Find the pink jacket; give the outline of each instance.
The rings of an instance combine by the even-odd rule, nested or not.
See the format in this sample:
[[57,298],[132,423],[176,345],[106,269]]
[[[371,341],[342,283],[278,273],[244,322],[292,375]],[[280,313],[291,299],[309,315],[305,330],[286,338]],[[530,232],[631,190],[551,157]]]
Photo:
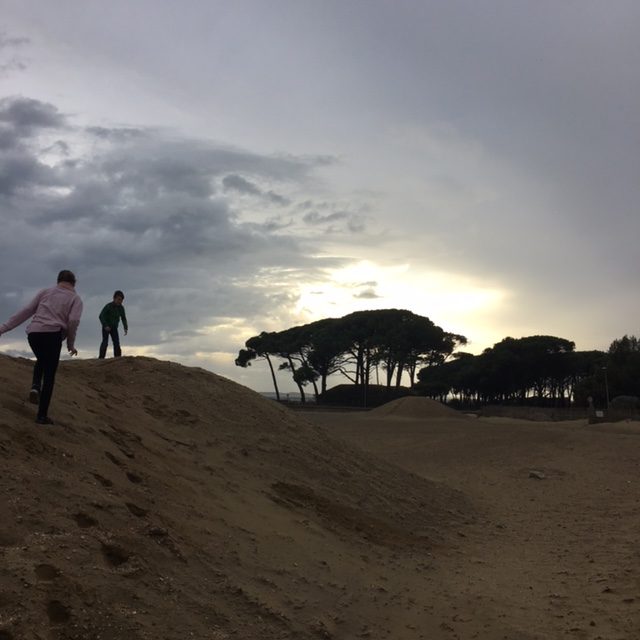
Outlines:
[[21,324],[30,317],[34,317],[26,328],[26,333],[41,332],[53,332],[62,331],[63,340],[66,336],[68,350],[74,349],[76,335],[83,308],[83,304],[81,299],[72,287],[64,283],[60,283],[56,286],[41,290],[29,304],[10,318],[5,324],[0,325],[0,334],[6,333]]

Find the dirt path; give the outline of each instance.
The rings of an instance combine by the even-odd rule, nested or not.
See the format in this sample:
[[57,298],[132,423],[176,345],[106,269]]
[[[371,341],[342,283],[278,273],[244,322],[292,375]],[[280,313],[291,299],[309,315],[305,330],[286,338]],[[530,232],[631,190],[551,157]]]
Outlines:
[[446,638],[576,638],[594,640],[632,640],[640,638],[640,430],[635,424],[587,426],[582,422],[560,423],[535,423],[503,419],[471,420],[374,417],[366,414],[317,414],[312,418],[332,433],[418,475],[441,481],[469,495],[481,516],[461,529],[451,550],[436,555],[432,577],[433,600],[439,602],[440,633]]

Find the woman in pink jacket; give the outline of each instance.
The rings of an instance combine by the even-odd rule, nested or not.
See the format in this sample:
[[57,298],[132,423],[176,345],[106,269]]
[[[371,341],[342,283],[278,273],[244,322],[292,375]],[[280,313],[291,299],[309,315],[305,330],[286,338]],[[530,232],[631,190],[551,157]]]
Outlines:
[[54,423],[48,416],[48,410],[52,394],[63,341],[66,337],[68,351],[72,355],[77,355],[75,344],[76,334],[83,308],[82,300],[75,291],[76,277],[71,271],[64,270],[59,273],[56,286],[41,290],[29,304],[13,316],[4,324],[0,325],[0,335],[11,330],[32,317],[31,321],[27,327],[28,341],[36,358],[34,369],[32,386],[29,396],[31,402],[38,405],[36,423],[50,425]]

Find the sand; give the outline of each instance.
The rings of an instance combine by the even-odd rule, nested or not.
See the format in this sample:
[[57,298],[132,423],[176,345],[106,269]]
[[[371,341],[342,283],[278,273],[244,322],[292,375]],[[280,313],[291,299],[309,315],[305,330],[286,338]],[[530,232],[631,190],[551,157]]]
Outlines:
[[25,402],[32,364],[0,355],[0,640],[232,639],[344,638],[533,640],[538,638],[633,639],[640,637],[640,554],[637,541],[640,522],[640,429],[637,424],[588,426],[583,423],[530,423],[497,419],[471,420],[426,403],[390,412],[297,414],[212,373],[146,358],[62,363],[51,409],[55,427],[34,425],[35,407]]
[[640,422],[589,425],[584,421],[543,423],[503,418],[447,420],[431,419],[428,410],[423,418],[380,421],[366,414],[329,416],[318,414],[313,418],[333,434],[419,476],[436,480],[462,492],[471,501],[477,517],[455,532],[454,550],[440,551],[423,598],[432,604],[431,613],[442,622],[435,638],[537,639],[562,638],[634,640],[640,637]]
[[448,418],[464,419],[465,415],[458,412],[437,401],[424,397],[417,397],[409,396],[397,399],[371,410],[366,414],[370,417],[401,418],[421,419]]

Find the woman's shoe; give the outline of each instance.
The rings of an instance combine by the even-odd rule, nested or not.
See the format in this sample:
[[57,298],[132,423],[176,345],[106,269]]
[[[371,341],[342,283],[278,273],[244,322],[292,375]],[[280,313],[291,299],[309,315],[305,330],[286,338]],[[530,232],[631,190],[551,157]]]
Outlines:
[[45,417],[38,416],[35,421],[37,424],[48,425],[53,425],[54,421],[50,418],[45,416]]

